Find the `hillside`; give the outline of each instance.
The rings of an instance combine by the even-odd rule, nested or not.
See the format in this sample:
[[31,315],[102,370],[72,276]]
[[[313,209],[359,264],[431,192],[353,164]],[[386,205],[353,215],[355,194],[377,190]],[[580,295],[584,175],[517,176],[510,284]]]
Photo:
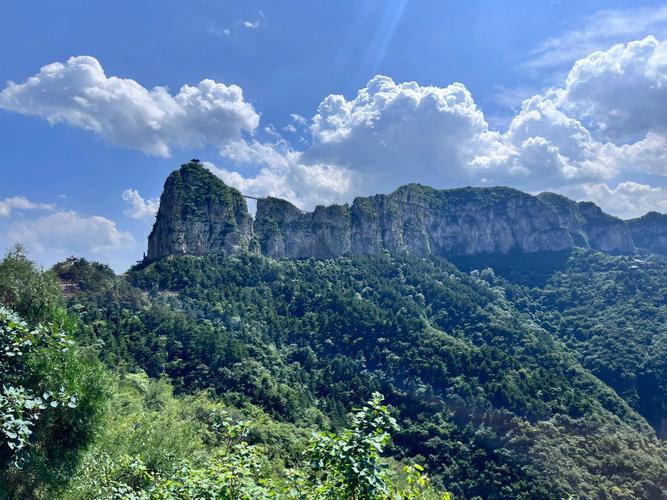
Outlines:
[[[276,419],[255,405],[237,406],[207,390],[175,396],[168,378],[150,379],[143,371],[128,372],[122,364],[104,367],[97,357],[102,344],[85,342],[85,312],[74,303],[68,314],[54,273],[42,271],[28,260],[20,248],[15,248],[0,263],[0,342],[0,374],[3,383],[0,398],[0,499],[184,499],[221,499],[388,498],[406,500],[451,498],[447,492],[434,486],[418,462],[399,462],[387,458],[385,448],[398,428],[380,393],[374,393],[350,415],[346,427],[333,434],[325,416],[316,410],[297,424]],[[106,266],[69,258],[57,270],[71,281],[68,289],[110,293],[105,299],[115,301],[118,281]]]
[[527,313],[531,318],[573,350],[583,365],[612,388],[649,421],[663,440],[667,435],[667,311],[667,259],[658,255],[638,257],[614,257],[598,253],[577,252],[569,258],[563,267],[552,275],[541,288],[518,287],[505,280],[498,280],[497,284],[504,287],[518,309]]
[[[233,405],[257,404],[279,421],[300,425],[329,422],[333,429],[346,425],[345,413],[377,391],[385,395],[399,424],[391,451],[398,459],[411,457],[425,465],[432,476],[457,496],[493,498],[561,498],[573,492],[585,499],[612,492],[618,497],[662,498],[667,480],[667,450],[648,423],[632,406],[641,411],[643,407],[629,395],[626,401],[586,368],[594,369],[559,329],[546,324],[515,289],[502,287],[491,271],[463,274],[445,260],[385,255],[329,260],[274,260],[247,253],[234,256],[179,257],[161,260],[120,277],[109,274],[80,280],[80,292],[70,300],[73,310],[85,311],[81,343],[105,345],[99,355],[110,365],[129,370],[144,369],[151,377],[168,376],[179,393],[208,388]],[[56,270],[70,282],[88,274],[89,264],[75,260]],[[598,365],[616,366],[619,359],[613,348],[598,359]],[[585,253],[572,256],[571,265],[597,257]],[[654,272],[666,273],[664,264],[657,263]],[[549,288],[531,293],[549,295]]]
[[610,216],[591,203],[578,203],[550,192],[534,196],[506,187],[439,190],[411,183],[394,192],[304,212],[283,199],[261,198],[253,219],[242,196],[197,163],[190,162],[168,176],[145,260],[118,276],[106,265],[72,257],[42,272],[17,247],[0,264],[0,330],[3,340],[0,362],[4,384],[0,400],[4,439],[0,446],[0,498],[289,498],[428,499],[443,498],[528,499],[667,498],[667,257],[661,255],[664,217],[657,213],[627,222]]

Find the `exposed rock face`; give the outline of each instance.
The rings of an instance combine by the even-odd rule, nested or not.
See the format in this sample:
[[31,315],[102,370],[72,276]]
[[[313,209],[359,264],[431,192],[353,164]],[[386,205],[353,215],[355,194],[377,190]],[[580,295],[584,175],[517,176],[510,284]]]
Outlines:
[[243,197],[238,191],[225,185],[221,180],[197,163],[190,162],[171,174],[165,183],[156,220],[148,241],[148,259],[154,259],[169,255],[201,255],[211,253],[222,253],[229,254],[250,248],[253,233],[252,220]]
[[259,239],[262,253],[275,258],[291,257],[296,258],[310,257],[321,258],[329,258],[352,253],[351,236],[350,209],[347,205],[318,206],[313,212],[305,213],[287,201],[273,198],[258,199],[255,223],[255,232]]
[[628,220],[626,222],[638,247],[643,248],[660,253],[667,254],[667,214],[662,214],[655,212],[650,212],[639,218]]
[[655,213],[626,222],[606,214],[593,203],[573,201],[550,192],[534,196],[506,187],[439,190],[416,184],[403,186],[391,194],[356,198],[352,205],[319,206],[312,212],[304,212],[287,201],[271,197],[258,200],[254,224],[241,193],[228,186],[198,163],[189,163],[170,175],[166,182],[155,224],[149,237],[148,260],[170,255],[221,253],[228,255],[241,250],[258,250],[265,255],[277,258],[330,258],[345,255],[375,254],[384,251],[422,255],[468,255],[517,252],[563,251],[577,246],[610,252],[631,253],[638,246],[667,253],[667,216]]
[[[360,244],[355,253],[374,253],[382,246],[394,252],[406,252],[424,255],[432,254],[445,255],[467,255],[485,253],[498,253],[505,254],[513,250],[528,252],[564,250],[573,246],[572,238],[558,223],[556,216],[534,197],[511,188],[468,188],[448,190],[438,190],[420,185],[412,184],[400,188],[392,194],[356,200],[352,208],[354,215],[353,240]],[[382,235],[380,241],[370,242],[366,236],[375,233]]]
[[262,253],[274,257],[330,257],[347,254],[373,254],[386,250],[397,253],[410,253],[420,255],[468,255],[486,253],[560,251],[575,247],[573,239],[568,230],[560,225],[558,216],[551,208],[535,197],[510,188],[469,188],[449,190],[437,190],[424,186],[412,184],[401,188],[390,195],[357,198],[351,206],[317,207],[313,213],[299,213],[292,205],[276,211],[276,201],[258,202],[255,228],[260,240]]
[[609,252],[630,253],[634,251],[635,247],[632,235],[624,221],[604,213],[601,209],[591,202],[576,202],[556,193],[541,193],[538,197],[541,201],[550,206],[557,214],[560,225],[566,228],[572,236],[576,246]]

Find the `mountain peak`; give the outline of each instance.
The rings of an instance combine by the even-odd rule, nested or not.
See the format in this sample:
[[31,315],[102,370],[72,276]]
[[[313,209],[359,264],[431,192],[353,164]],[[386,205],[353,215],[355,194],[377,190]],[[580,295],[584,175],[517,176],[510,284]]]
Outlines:
[[252,236],[252,219],[249,214],[245,200],[239,191],[227,185],[198,162],[190,161],[169,175],[165,183],[155,223],[148,240],[148,251],[147,258],[151,260],[170,255],[202,255],[212,253],[233,253],[239,250],[249,249]]

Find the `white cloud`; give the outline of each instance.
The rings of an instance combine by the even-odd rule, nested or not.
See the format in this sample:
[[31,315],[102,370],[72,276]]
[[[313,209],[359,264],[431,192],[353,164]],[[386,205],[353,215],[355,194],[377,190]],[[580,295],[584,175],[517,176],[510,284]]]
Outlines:
[[667,136],[652,132],[649,132],[643,140],[630,144],[626,144],[619,147],[607,147],[609,156],[613,158],[615,165],[622,171],[629,174],[639,172],[653,174],[667,177]]
[[313,162],[341,167],[361,175],[355,186],[361,183],[364,191],[386,191],[404,183],[417,181],[440,187],[449,187],[470,184],[507,184],[518,185],[525,189],[536,189],[548,182],[569,183],[612,178],[617,174],[617,163],[607,145],[595,139],[580,121],[566,114],[556,103],[557,91],[552,91],[527,99],[505,133],[491,130],[467,88],[458,82],[445,88],[421,86],[414,82],[397,84],[388,77],[376,76],[350,101],[339,95],[331,95],[323,100],[311,122],[312,146],[303,153],[302,162],[306,164]]
[[54,206],[50,204],[33,202],[23,196],[15,196],[11,197],[8,197],[0,201],[0,217],[9,217],[12,213],[13,210],[53,210]]
[[206,31],[210,34],[217,36],[222,36],[229,37],[231,33],[230,29],[226,28],[214,24],[210,24]]
[[218,147],[241,137],[242,130],[253,132],[259,124],[259,116],[251,104],[244,100],[242,89],[234,84],[229,86],[207,79],[203,80],[196,86],[183,85],[177,95],[171,95],[166,87],[158,87],[148,90],[134,80],[106,76],[100,63],[92,56],[71,57],[65,64],[55,63],[42,67],[39,73],[20,84],[10,82],[0,94],[0,108],[47,119],[51,123],[64,123],[89,130],[113,143],[140,150],[152,155],[169,156],[173,147],[202,147],[209,144]]
[[253,21],[244,19],[239,19],[238,23],[243,27],[249,29],[256,29],[263,25],[264,14],[262,10],[259,10],[257,19]]
[[242,20],[240,21],[242,26],[246,28],[253,29],[257,29],[260,25],[260,21],[259,19],[255,21]]
[[558,104],[568,111],[588,121],[601,136],[618,144],[643,139],[649,131],[667,133],[667,42],[660,43],[652,35],[642,40],[614,46],[606,51],[598,51],[576,62],[566,79],[564,87],[558,96]]
[[[659,209],[664,187],[639,183],[636,179],[667,174],[667,114],[658,101],[667,102],[662,96],[667,80],[667,58],[662,55],[663,45],[650,38],[592,55],[576,63],[562,87],[549,89],[526,100],[505,132],[493,131],[467,89],[460,82],[444,87],[422,86],[414,82],[398,83],[385,76],[376,76],[350,100],[341,95],[330,95],[321,102],[315,115],[308,121],[309,145],[303,152],[296,151],[281,139],[272,144],[241,140],[228,143],[220,153],[237,165],[260,167],[258,173],[250,176],[226,169],[218,173],[224,180],[258,195],[269,194],[286,197],[308,209],[319,200],[350,201],[353,195],[386,192],[408,182],[420,182],[440,187],[508,184],[528,191],[538,191],[549,185],[558,191],[603,199],[603,193],[614,193],[628,201],[617,204],[601,202],[612,213],[623,215],[645,208]],[[633,196],[637,199],[633,209],[630,201]],[[618,185],[605,191],[599,187]]]
[[[284,197],[307,209],[319,203],[350,201],[354,195],[388,192],[407,182],[420,182],[439,187],[506,184],[530,191],[543,190],[546,184],[559,191],[600,198],[606,193],[637,199],[635,207],[660,208],[659,198],[667,183],[667,44],[650,37],[586,56],[576,62],[562,84],[526,99],[504,132],[492,129],[467,88],[459,82],[445,87],[424,86],[414,82],[398,83],[386,76],[374,76],[353,98],[333,94],[324,98],[310,120],[294,114],[287,130],[298,134],[288,144],[270,124],[262,128],[271,143],[243,138],[242,131],[256,132],[260,117],[244,99],[240,88],[205,80],[196,87],[185,86],[173,97],[163,87],[148,91],[134,81],[105,76],[96,59],[81,57],[42,68],[39,74],[22,84],[10,84],[0,95],[0,106],[88,128],[110,140],[156,154],[168,154],[172,147],[214,145],[231,165],[223,167],[209,166],[219,177],[250,195]],[[125,213],[147,217],[154,209],[156,200],[144,200],[137,192],[123,194],[132,207]],[[612,213],[630,213],[633,209],[628,204],[605,204]]]
[[9,227],[7,237],[10,244],[19,243],[25,245],[37,260],[44,263],[52,264],[71,255],[84,256],[88,258],[108,262],[117,270],[123,270],[131,263],[137,243],[131,233],[119,230],[114,222],[102,216],[85,216],[73,211],[61,211],[32,220],[16,222]]
[[290,113],[290,117],[294,123],[301,126],[305,126],[307,123],[307,119],[302,116],[296,113],[292,113],[291,115]]
[[618,174],[617,164],[610,156],[616,151],[612,145],[604,144],[596,140],[580,121],[567,115],[559,108],[554,100],[555,91],[550,91],[543,95],[537,95],[525,100],[519,113],[513,118],[507,131],[501,137],[507,153],[500,155],[495,152],[491,158],[483,155],[474,159],[473,164],[494,168],[491,172],[495,177],[491,181],[519,185],[525,189],[537,189],[546,183],[572,183],[587,180],[612,178]]
[[389,191],[406,182],[421,182],[440,187],[507,184],[529,191],[540,191],[546,186],[578,199],[591,199],[611,213],[623,217],[637,216],[649,210],[666,210],[667,187],[664,182],[650,185],[635,179],[667,175],[667,114],[660,104],[666,102],[667,64],[664,46],[652,37],[592,54],[576,63],[561,87],[549,89],[525,100],[505,132],[492,130],[468,90],[460,82],[444,87],[422,86],[414,82],[397,83],[387,76],[376,76],[350,100],[339,94],[325,97],[310,121],[298,115],[292,116],[292,132],[303,126],[310,132],[309,147],[299,152],[272,131],[273,143],[240,140],[229,142],[221,150],[221,155],[240,167],[256,166],[256,174],[243,174],[230,168],[209,167],[226,182],[253,196],[273,195],[287,198],[306,209],[320,203],[350,201],[354,195]]
[[505,149],[499,134],[490,130],[481,111],[464,85],[456,83],[444,88],[419,85],[415,82],[397,83],[385,76],[375,76],[350,102],[340,95],[330,95],[323,100],[311,122],[313,146],[303,154],[306,162],[334,164],[372,177],[373,184],[382,189],[391,184],[396,185],[417,179],[442,186],[455,179],[474,178],[475,171],[469,171],[473,159],[480,155],[493,155]]
[[576,199],[593,201],[604,210],[617,216],[626,219],[640,216],[650,211],[659,211],[667,213],[667,188],[661,187],[656,187],[631,181],[620,182],[614,189],[610,187],[605,183],[587,183],[571,187],[565,193]]
[[125,215],[134,219],[152,219],[155,215],[159,207],[159,198],[145,199],[142,197],[136,189],[126,189],[122,194],[122,199],[130,205],[124,212]]
[[270,165],[278,167],[284,167],[294,161],[295,157],[299,154],[293,151],[285,141],[274,143],[263,143],[255,140],[249,141],[240,140],[228,143],[221,151],[221,154],[236,163],[241,164],[247,164]]
[[211,163],[204,163],[209,169],[226,183],[238,189],[245,194],[258,197],[271,196],[287,199],[304,209],[309,209],[318,204],[328,204],[343,201],[356,192],[353,173],[343,168],[333,165],[311,164],[306,165],[301,162],[301,153],[292,150],[285,142],[269,143],[238,141],[229,145],[222,153],[237,164],[259,166],[258,172],[254,176],[243,175],[236,171],[218,167]]
[[523,66],[530,68],[540,69],[567,65],[580,58],[624,40],[641,38],[650,33],[660,36],[667,36],[667,7],[656,7],[625,10],[607,10],[598,12],[586,21],[584,26],[567,32],[559,36],[548,39],[532,52],[530,60]]

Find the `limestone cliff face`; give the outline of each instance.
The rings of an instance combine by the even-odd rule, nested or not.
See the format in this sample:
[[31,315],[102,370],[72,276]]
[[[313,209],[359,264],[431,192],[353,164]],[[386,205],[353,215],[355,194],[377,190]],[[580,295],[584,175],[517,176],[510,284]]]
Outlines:
[[169,255],[202,255],[212,253],[230,254],[240,250],[246,250],[250,248],[253,232],[252,219],[248,212],[244,198],[238,191],[225,185],[221,180],[197,163],[192,162],[184,165],[167,178],[161,198],[156,220],[148,241],[148,259],[154,259]]
[[638,247],[660,253],[667,254],[667,214],[662,214],[655,212],[650,212],[639,218],[628,220],[626,222],[633,236],[635,242]]
[[508,188],[470,188],[450,190],[438,190],[414,184],[400,188],[392,194],[357,198],[352,205],[318,207],[311,213],[301,213],[292,205],[282,205],[277,210],[278,202],[273,199],[258,203],[255,230],[260,240],[262,253],[274,257],[311,257],[323,258],[351,254],[359,255],[379,253],[384,250],[396,253],[410,253],[418,255],[470,255],[484,253],[559,251],[574,247],[573,238],[566,229],[560,226],[557,215],[536,197]]
[[626,222],[606,214],[593,203],[573,201],[552,192],[534,196],[506,187],[439,190],[416,184],[405,185],[391,194],[357,198],[351,205],[318,206],[313,212],[304,212],[287,201],[271,197],[258,200],[255,221],[250,217],[243,197],[197,163],[189,163],[170,175],[165,184],[155,225],[149,239],[148,260],[170,255],[221,253],[228,255],[241,250],[258,250],[265,255],[276,258],[330,258],[345,255],[375,254],[384,251],[422,255],[461,255],[523,253],[567,250],[577,246],[610,252],[632,253],[637,246],[667,253],[667,215],[653,214]]
[[438,190],[425,186],[413,184],[400,188],[392,194],[356,199],[352,207],[353,253],[374,253],[383,248],[396,252],[406,252],[421,255],[468,255],[484,253],[507,253],[514,250],[523,252],[558,251],[573,247],[573,241],[567,231],[560,227],[556,215],[535,197],[510,188],[468,188],[448,190]]
[[636,250],[632,234],[624,221],[604,213],[601,209],[591,202],[576,202],[561,195],[550,193],[541,193],[538,198],[553,209],[557,215],[560,225],[566,228],[572,236],[576,246],[609,252],[630,253]]
[[347,205],[318,206],[313,212],[305,213],[287,201],[274,198],[258,199],[254,230],[260,242],[260,247],[263,254],[277,258],[289,257],[294,258],[314,257],[319,258],[330,258],[352,253],[351,240],[350,209]]

